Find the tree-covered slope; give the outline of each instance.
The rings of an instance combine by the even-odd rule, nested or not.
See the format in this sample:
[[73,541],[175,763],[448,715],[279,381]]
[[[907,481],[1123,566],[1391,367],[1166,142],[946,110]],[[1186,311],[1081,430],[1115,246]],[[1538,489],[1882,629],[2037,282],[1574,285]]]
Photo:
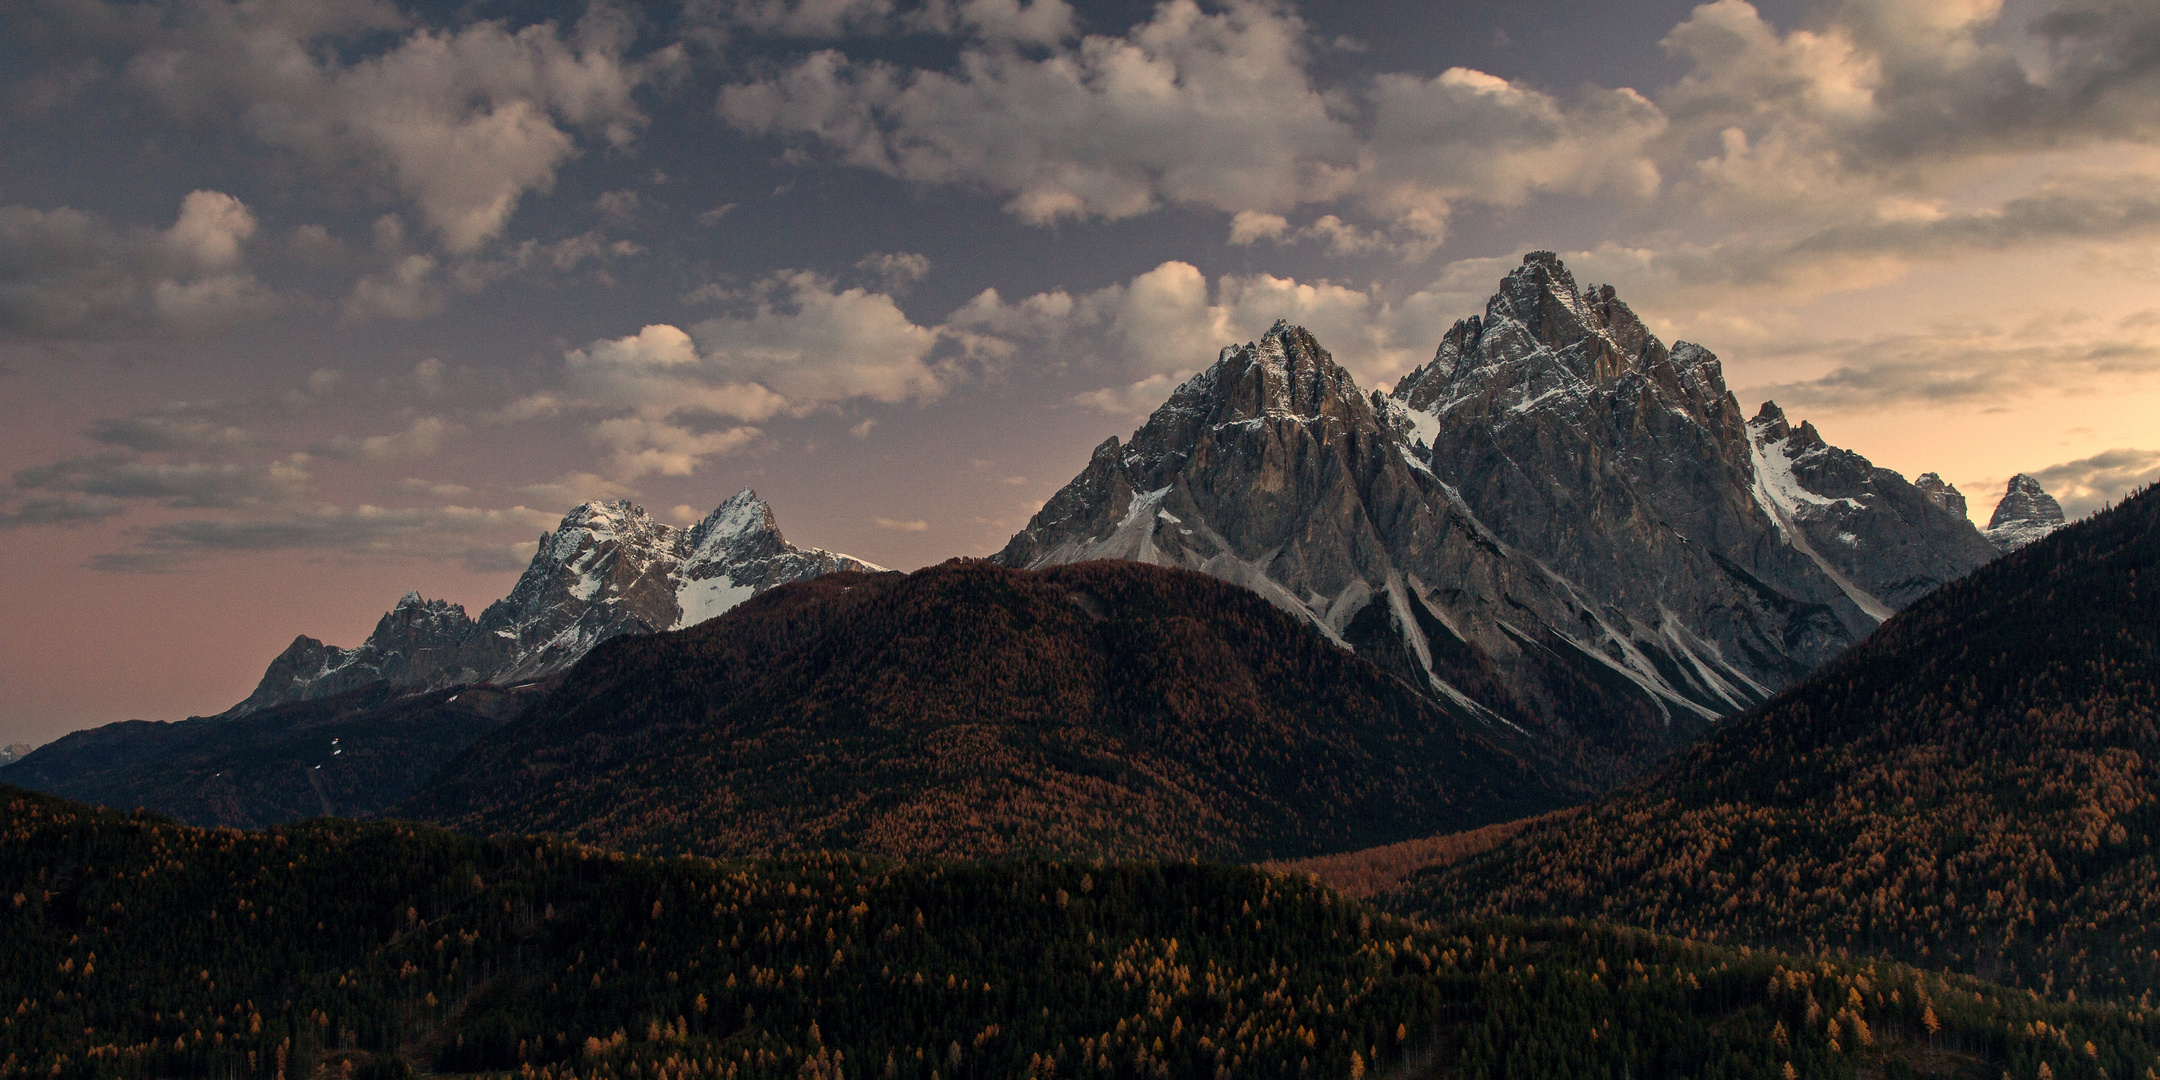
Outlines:
[[1650,779],[1568,818],[1528,830],[1493,851],[1413,880],[1400,901],[1407,909],[1451,914],[1587,915],[1705,938],[1878,953],[2048,990],[2142,999],[2160,980],[2160,608],[2160,489],[2149,488],[2121,505],[2020,550],[1917,602],[1837,662],[1745,718],[1729,722]]
[[544,703],[477,743],[399,812],[471,831],[545,832],[629,852],[740,855],[829,847],[911,857],[1034,854],[1246,858],[1340,850],[1504,819],[1556,805],[1570,794],[1531,764],[1507,727],[1452,714],[1251,592],[1189,571],[1107,561],[1029,572],[958,560],[908,575],[838,574],[778,588],[709,623],[683,632],[619,640],[596,649]]
[[537,688],[511,693],[492,686],[470,686],[418,693],[384,682],[330,697],[286,703],[238,717],[199,717],[173,723],[126,721],[70,734],[39,748],[0,774],[6,782],[79,800],[126,809],[145,807],[192,824],[257,827],[326,814],[370,816],[409,796],[474,740],[500,725],[539,693]]
[[539,838],[470,839],[424,826],[321,820],[259,832],[196,829],[1,787],[0,981],[16,1004],[0,1013],[0,1077],[397,1078],[414,1070],[587,1080],[877,1076],[918,1080],[987,1077],[1613,1077],[2136,1076],[2160,1052],[2160,1019],[2130,1007],[2064,1004],[1892,965],[1806,960],[1564,921],[1420,924],[1381,914],[1309,881],[1238,866],[1097,862],[903,863],[821,854],[748,862],[626,857]]

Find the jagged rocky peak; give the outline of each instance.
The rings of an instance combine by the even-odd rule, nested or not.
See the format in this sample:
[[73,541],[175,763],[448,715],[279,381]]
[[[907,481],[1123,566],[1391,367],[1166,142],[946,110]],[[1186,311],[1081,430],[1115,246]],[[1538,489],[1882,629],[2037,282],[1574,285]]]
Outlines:
[[409,593],[386,613],[363,645],[346,650],[300,635],[270,666],[254,693],[228,713],[236,716],[278,703],[322,697],[378,682],[423,688],[479,682],[515,683],[545,676],[569,667],[602,641],[625,634],[684,628],[714,618],[766,588],[838,570],[878,570],[872,563],[816,549],[800,550],[783,539],[770,506],[746,488],[687,531],[654,520],[642,507],[628,500],[590,501],[570,510],[555,529],[541,535],[533,560],[509,593],[473,619],[458,605]]
[[1851,644],[1907,600],[1994,557],[1976,530],[1898,475],[1827,444],[1811,424],[1794,425],[1771,403],[1749,424],[1710,349],[1683,341],[1667,348],[1609,285],[1581,288],[1557,255],[1533,251],[1502,280],[1483,312],[1453,324],[1428,363],[1368,397],[1305,331],[1279,323],[1258,342],[1224,349],[1214,364],[1179,388],[1125,444],[1109,438],[997,557],[1015,567],[1119,557],[1192,568],[1250,587],[1401,676],[1459,706],[1603,747],[1622,770],[1690,724],[1747,707]]
[[1933,589],[1990,560],[1995,553],[1963,513],[1962,497],[1943,484],[1934,494],[1858,454],[1829,444],[1809,421],[1794,426],[1775,402],[1765,402],[1747,428],[1753,446],[1757,497],[1788,543],[1820,568],[1856,605],[1880,621]]
[[746,556],[755,554],[770,555],[791,549],[780,532],[774,512],[753,490],[746,488],[728,500],[689,530],[687,540],[689,560],[703,563],[728,554]]
[[1999,549],[2006,552],[2025,546],[2053,532],[2065,523],[2065,516],[2059,504],[2033,476],[2020,473],[2010,479],[2004,495],[1995,507],[1986,532],[1987,538]]
[[1279,320],[1256,342],[1223,347],[1213,366],[1175,391],[1169,404],[1173,411],[1204,412],[1207,421],[1217,423],[1271,416],[1312,417],[1328,416],[1347,421],[1370,410],[1352,379],[1305,328]]
[[1756,416],[1748,422],[1748,426],[1759,442],[1780,442],[1786,444],[1790,456],[1818,450],[1832,449],[1810,421],[1803,421],[1796,427],[1792,425],[1784,411],[1773,401],[1765,401],[1759,408]]
[[1748,422],[1751,430],[1760,433],[1761,438],[1771,441],[1781,441],[1791,436],[1792,430],[1785,413],[1774,401],[1764,401],[1760,406],[1756,416]]
[[1579,291],[1573,275],[1553,252],[1529,252],[1519,267],[1505,276],[1483,314],[1458,321],[1443,337],[1433,361],[1399,380],[1393,396],[1411,410],[1446,412],[1463,400],[1486,395],[1512,407],[1606,387],[1630,375],[1647,376],[1681,391],[1683,382],[1701,383],[1705,376],[1715,380],[1716,394],[1724,390],[1714,354],[1683,342],[1670,350],[1655,337],[1609,284]]
[[643,507],[627,500],[597,501],[583,503],[565,515],[556,529],[542,536],[535,561],[564,565],[572,564],[595,549],[607,545],[628,545],[639,549],[660,550],[672,546],[679,530],[651,518]]
[[1966,499],[1955,486],[1944,481],[1936,472],[1923,473],[1913,484],[1934,503],[1957,517],[1963,518],[1968,517],[1968,505]]

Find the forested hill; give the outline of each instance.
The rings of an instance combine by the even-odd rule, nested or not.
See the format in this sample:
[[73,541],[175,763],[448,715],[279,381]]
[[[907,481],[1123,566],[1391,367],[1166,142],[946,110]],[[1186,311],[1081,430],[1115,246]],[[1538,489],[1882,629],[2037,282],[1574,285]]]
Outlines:
[[842,573],[780,587],[709,623],[677,633],[614,640],[595,650],[547,700],[475,744],[398,813],[474,832],[543,832],[628,852],[731,856],[828,847],[917,858],[1036,855],[1252,858],[1336,851],[1512,818],[1580,797],[1530,762],[1534,750],[1501,723],[1452,714],[1248,590],[1188,571],[1106,561],[1029,572],[958,560],[906,575]]
[[1557,823],[1529,829],[1490,852],[1413,880],[1401,903],[1411,911],[1589,915],[1702,938],[1869,952],[1946,966],[2045,990],[2138,999],[2160,984],[2160,489],[2148,488],[2114,508],[2022,549],[1915,603],[1838,661],[1748,717],[1728,723],[1651,779]]
[[1221,1077],[1775,1077],[2050,1076],[2073,1080],[2136,1076],[2160,1051],[2160,1017],[2128,1007],[2054,1002],[1898,966],[1803,959],[1563,922],[1418,924],[1384,915],[1308,882],[1246,867],[1174,863],[889,863],[858,856],[808,855],[758,863],[626,857],[539,838],[470,839],[424,826],[322,820],[257,832],[196,829],[0,787],[0,984],[16,1002],[0,1015],[0,1077],[46,1080],[171,1077],[399,1080],[414,1071],[493,1072],[533,1080],[715,1080],[888,1077],[904,1080]]
[[544,691],[539,685],[511,691],[484,685],[421,692],[377,682],[339,695],[278,704],[240,717],[199,717],[172,723],[132,720],[76,732],[44,745],[0,774],[8,783],[83,801],[121,808],[146,807],[191,824],[257,827],[321,815],[374,816],[418,790],[435,772],[480,735],[495,728]]

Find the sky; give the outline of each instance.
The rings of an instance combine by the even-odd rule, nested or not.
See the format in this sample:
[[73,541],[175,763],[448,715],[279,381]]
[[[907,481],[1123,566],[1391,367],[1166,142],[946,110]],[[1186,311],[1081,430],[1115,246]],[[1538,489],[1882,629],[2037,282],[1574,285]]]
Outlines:
[[506,592],[542,533],[581,500],[623,497],[685,525],[747,485],[768,499],[789,539],[902,569],[997,551],[1108,435],[1126,436],[1178,382],[1280,318],[1307,325],[1364,386],[1385,387],[1422,362],[1528,250],[1558,251],[1582,284],[1610,283],[1662,338],[1710,347],[1747,412],[1771,398],[1828,438],[1908,477],[1934,470],[1966,492],[1981,525],[2013,473],[2036,474],[2075,517],[2160,477],[2160,7],[2147,0],[1831,0],[1827,2],[1081,3],[1053,0],[687,0],[672,4],[402,4],[392,0],[19,0],[0,11],[0,742],[41,741],[96,723],[216,713],[241,698],[296,633],[352,646],[406,589],[480,608]]

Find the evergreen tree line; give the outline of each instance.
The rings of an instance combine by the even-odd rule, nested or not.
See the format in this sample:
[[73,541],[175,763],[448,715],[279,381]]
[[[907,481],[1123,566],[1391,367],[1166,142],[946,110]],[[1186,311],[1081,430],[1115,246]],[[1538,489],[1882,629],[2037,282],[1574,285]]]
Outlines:
[[1304,876],[1202,862],[1011,861],[925,864],[825,853],[748,861],[630,857],[548,839],[463,837],[425,826],[321,820],[259,832],[199,829],[2,788],[9,812],[0,844],[0,887],[12,909],[0,932],[0,1080],[25,1077],[399,1078],[417,1069],[565,1080],[700,1080],[748,1077],[1373,1077],[1431,1072],[1468,1077],[1851,1077],[2006,1071],[2015,1077],[2141,1077],[2160,1064],[2160,1019],[2135,1005],[2072,1003],[1886,963],[1819,960],[1712,945],[1575,920],[1419,921],[1387,915]]

